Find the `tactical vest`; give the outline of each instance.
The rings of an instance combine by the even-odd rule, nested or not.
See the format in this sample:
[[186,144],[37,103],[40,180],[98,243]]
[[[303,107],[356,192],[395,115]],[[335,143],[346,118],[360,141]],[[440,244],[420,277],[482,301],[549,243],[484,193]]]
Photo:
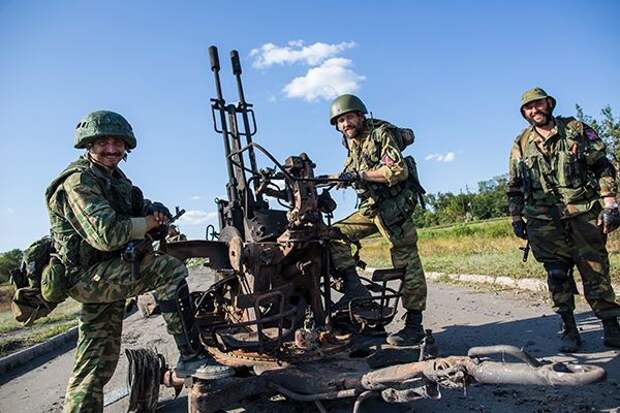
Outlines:
[[538,148],[535,142],[529,139],[533,127],[526,128],[522,134],[517,138],[521,152],[522,157],[519,163],[519,173],[522,175],[527,214],[531,216],[540,215],[540,211],[553,207],[558,207],[561,216],[570,216],[588,211],[598,199],[598,181],[592,172],[588,170],[585,158],[587,147],[587,137],[584,136],[582,123],[571,117],[567,118],[555,117],[558,133],[549,139],[557,139],[550,154],[545,156]]
[[94,248],[74,230],[72,225],[67,219],[63,209],[68,208],[65,191],[63,185],[67,178],[75,173],[88,174],[93,178],[106,200],[118,215],[120,219],[138,216],[143,216],[144,199],[141,191],[132,185],[130,180],[118,169],[114,170],[116,177],[109,174],[85,156],[72,163],[51,183],[46,192],[46,198],[48,205],[54,240],[54,244],[60,258],[68,271],[69,275],[97,263],[119,255],[120,251],[107,252],[98,250]]
[[[407,179],[390,186],[384,184],[365,182],[356,186],[356,190],[361,201],[361,207],[370,209],[371,213],[378,212],[386,226],[398,226],[411,216],[419,201],[423,206],[423,196],[426,192],[419,182],[419,177],[415,160],[411,155],[403,158],[408,172]],[[414,136],[412,130],[399,128],[387,122],[375,119],[368,119],[366,125],[370,130],[368,138],[371,140],[367,151],[362,151],[360,158],[355,161],[357,169],[364,170],[373,170],[381,165],[381,149],[380,134],[383,128],[387,129],[401,151],[407,146],[413,142]]]

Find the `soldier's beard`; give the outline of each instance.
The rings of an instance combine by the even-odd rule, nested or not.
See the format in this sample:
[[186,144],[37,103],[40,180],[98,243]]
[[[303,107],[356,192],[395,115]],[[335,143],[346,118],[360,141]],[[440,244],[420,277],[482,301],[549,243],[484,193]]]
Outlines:
[[347,129],[348,130],[343,131],[344,136],[348,139],[353,139],[357,138],[361,133],[363,128],[362,124],[358,126],[352,126]]
[[[549,124],[551,120],[551,116],[550,112],[539,111],[530,118],[527,120],[534,126],[539,127],[543,127]],[[537,115],[542,115],[542,120],[537,121],[533,118]]]

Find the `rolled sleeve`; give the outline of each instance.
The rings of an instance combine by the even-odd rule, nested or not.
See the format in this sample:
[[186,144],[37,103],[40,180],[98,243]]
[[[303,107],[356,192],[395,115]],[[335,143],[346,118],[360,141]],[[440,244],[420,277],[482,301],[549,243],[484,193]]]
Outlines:
[[380,132],[381,149],[380,154],[380,166],[375,170],[381,173],[386,180],[389,187],[407,179],[408,175],[408,171],[401,152],[397,145],[395,140],[391,133],[388,129],[385,129]]

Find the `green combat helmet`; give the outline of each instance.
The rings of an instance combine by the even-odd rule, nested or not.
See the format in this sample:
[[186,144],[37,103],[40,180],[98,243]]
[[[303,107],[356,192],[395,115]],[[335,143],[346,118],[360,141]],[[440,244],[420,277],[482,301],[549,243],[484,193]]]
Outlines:
[[85,148],[96,139],[100,137],[117,137],[122,139],[130,150],[135,148],[137,143],[136,139],[133,133],[132,128],[128,121],[122,115],[109,111],[96,111],[89,114],[76,125],[75,142],[74,147],[80,149]]
[[520,111],[523,117],[525,117],[523,110],[523,106],[529,103],[534,101],[543,99],[548,98],[551,100],[551,113],[556,106],[556,102],[555,98],[547,94],[542,88],[538,87],[533,88],[528,90],[524,92],[521,98],[521,102]]
[[332,103],[330,109],[330,123],[334,126],[336,122],[336,118],[343,114],[351,112],[360,112],[366,115],[368,112],[364,104],[361,99],[356,96],[349,94],[344,94],[337,97]]

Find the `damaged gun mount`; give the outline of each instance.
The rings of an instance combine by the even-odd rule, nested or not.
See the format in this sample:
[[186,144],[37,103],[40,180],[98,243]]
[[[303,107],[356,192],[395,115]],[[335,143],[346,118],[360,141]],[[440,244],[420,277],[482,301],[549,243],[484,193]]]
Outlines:
[[[332,312],[332,281],[334,277],[328,245],[331,240],[344,239],[344,234],[331,225],[331,214],[336,205],[328,192],[339,180],[314,177],[315,165],[305,153],[289,157],[281,164],[266,149],[252,141],[257,129],[253,106],[246,101],[241,78],[242,71],[237,51],[231,52],[231,61],[239,96],[238,104],[227,104],[222,93],[219,56],[216,48],[211,46],[209,52],[217,97],[211,99],[214,128],[223,138],[227,175],[227,199],[217,200],[219,227],[216,240],[178,242],[167,246],[167,252],[179,258],[206,257],[208,266],[216,271],[218,281],[206,291],[193,293],[194,319],[186,328],[197,330],[200,343],[213,353],[217,353],[220,362],[234,366],[251,365],[257,360],[275,363],[315,358],[319,355],[341,351],[350,346],[350,336],[335,337],[332,326],[335,319],[348,319],[358,329],[381,329],[395,318],[403,272],[398,270],[377,273],[373,280],[366,280],[376,298],[356,300],[346,311]],[[258,151],[267,157],[275,167],[258,169],[256,156]],[[287,210],[270,208],[267,198],[276,201]]]

